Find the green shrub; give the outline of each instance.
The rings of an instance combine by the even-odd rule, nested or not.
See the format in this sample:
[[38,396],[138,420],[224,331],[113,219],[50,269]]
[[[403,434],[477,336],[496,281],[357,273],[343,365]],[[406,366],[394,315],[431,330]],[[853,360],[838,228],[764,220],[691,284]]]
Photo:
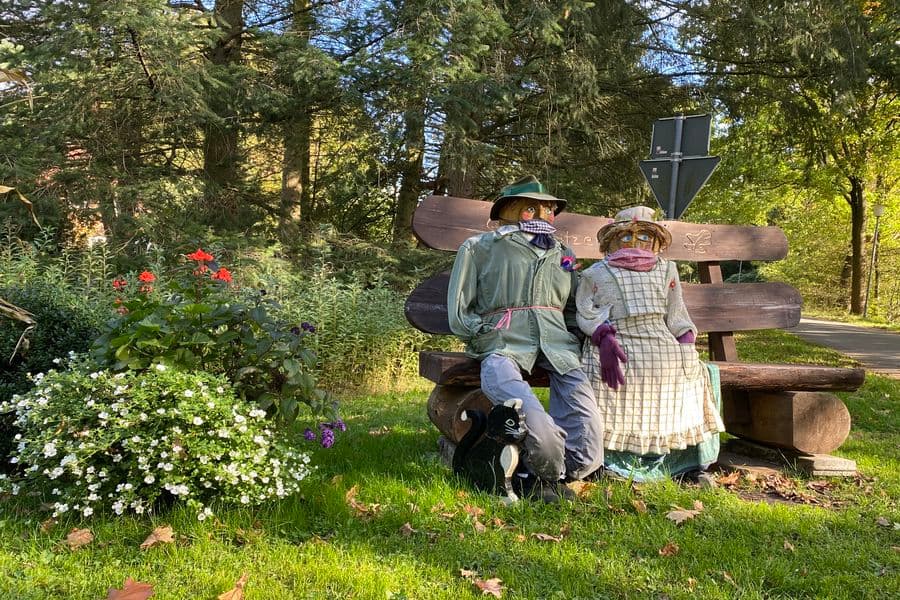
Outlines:
[[0,490],[10,493],[37,492],[42,500],[51,504],[56,515],[71,511],[87,516],[100,511],[144,513],[159,503],[174,500],[186,501],[201,520],[212,514],[208,504],[212,499],[235,504],[257,504],[298,491],[300,481],[309,473],[308,457],[289,448],[267,427],[264,411],[239,400],[227,378],[200,372],[184,372],[157,365],[144,372],[99,370],[92,371],[90,362],[72,363],[68,371],[35,376],[35,389],[0,406],[0,411],[15,411],[18,445],[10,460],[19,470],[11,476],[0,475]]
[[[11,364],[6,364],[0,372],[0,401],[9,399],[13,394],[22,394],[30,388],[31,384],[26,377],[27,373],[45,372],[54,366],[54,359],[64,358],[71,352],[85,352],[99,333],[100,320],[96,310],[82,298],[78,298],[63,287],[46,282],[32,282],[19,286],[13,286],[0,289],[0,296],[33,314],[37,322],[35,329],[28,334],[30,348],[25,352],[19,351]],[[6,319],[0,319],[0,359],[7,363],[15,348],[23,329],[22,324]]]
[[333,416],[335,409],[332,399],[317,387],[313,373],[316,357],[308,347],[307,338],[316,328],[307,323],[291,326],[274,318],[275,303],[263,294],[242,294],[233,286],[231,272],[215,264],[211,255],[199,250],[187,256],[191,262],[175,269],[160,282],[152,272],[144,271],[134,280],[119,278],[112,283],[122,296],[117,300],[119,316],[110,321],[94,345],[93,357],[115,371],[142,371],[157,363],[184,369],[194,369],[227,375],[240,397],[276,414],[285,423],[293,423],[300,411],[300,404],[307,404],[314,414],[327,413]]

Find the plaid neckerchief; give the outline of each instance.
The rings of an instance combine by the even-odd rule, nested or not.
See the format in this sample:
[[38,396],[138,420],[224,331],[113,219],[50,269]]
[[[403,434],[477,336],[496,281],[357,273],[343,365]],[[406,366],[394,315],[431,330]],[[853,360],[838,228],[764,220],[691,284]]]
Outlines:
[[519,222],[519,228],[521,231],[534,234],[534,236],[530,242],[533,245],[545,250],[552,248],[555,243],[555,241],[552,235],[556,230],[551,224],[541,219],[533,219],[531,220],[523,220]]

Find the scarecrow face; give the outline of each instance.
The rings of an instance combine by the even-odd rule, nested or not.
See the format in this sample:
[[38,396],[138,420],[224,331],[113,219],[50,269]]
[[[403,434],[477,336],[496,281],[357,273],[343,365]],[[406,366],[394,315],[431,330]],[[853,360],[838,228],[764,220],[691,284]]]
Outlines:
[[607,252],[611,253],[622,248],[637,248],[659,253],[661,246],[661,241],[657,236],[652,228],[646,226],[640,223],[632,223],[621,230],[609,243]]
[[500,209],[500,218],[505,221],[515,222],[536,219],[541,219],[552,224],[554,220],[557,207],[557,203],[550,201],[542,201],[526,198],[518,198],[511,201]]

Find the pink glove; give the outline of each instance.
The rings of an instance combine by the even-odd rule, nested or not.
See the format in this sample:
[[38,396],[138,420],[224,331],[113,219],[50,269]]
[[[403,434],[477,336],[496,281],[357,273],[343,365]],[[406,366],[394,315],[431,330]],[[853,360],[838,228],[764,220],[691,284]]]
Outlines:
[[679,343],[684,344],[693,344],[695,341],[695,335],[692,330],[689,330],[676,338]]
[[616,331],[612,325],[605,323],[597,327],[591,338],[593,343],[598,347],[602,381],[612,390],[616,390],[625,383],[624,374],[619,362],[627,362],[627,358],[615,337]]

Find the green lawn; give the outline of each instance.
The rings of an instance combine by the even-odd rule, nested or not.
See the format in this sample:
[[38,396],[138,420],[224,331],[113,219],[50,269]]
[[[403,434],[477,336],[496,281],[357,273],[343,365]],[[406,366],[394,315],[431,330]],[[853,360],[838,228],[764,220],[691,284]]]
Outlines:
[[[822,502],[818,505],[746,501],[759,486],[751,481],[707,491],[668,483],[635,488],[625,482],[601,482],[577,502],[550,507],[527,502],[504,508],[495,498],[470,491],[442,465],[436,453],[437,433],[425,415],[426,388],[414,393],[345,399],[342,411],[349,428],[333,448],[313,453],[318,468],[302,496],[256,510],[222,509],[216,519],[202,522],[180,509],[146,519],[102,517],[88,521],[69,520],[41,529],[46,515],[6,500],[0,507],[0,599],[101,599],[128,577],[154,585],[156,599],[212,599],[232,588],[240,575],[247,573],[246,599],[336,598],[483,598],[472,580],[501,579],[503,598],[896,598],[900,589],[900,382],[870,375],[861,391],[844,396],[855,422],[850,438],[837,453],[857,461],[863,476],[827,484],[794,476],[787,483]],[[806,345],[785,334],[772,333],[741,338],[738,349],[750,359],[845,363],[838,355]],[[156,525],[172,525],[178,541],[142,550],[138,546]],[[88,546],[72,551],[61,542],[72,527],[90,527],[96,537]],[[665,517],[674,505],[690,508],[702,501],[702,512],[678,526]]]

